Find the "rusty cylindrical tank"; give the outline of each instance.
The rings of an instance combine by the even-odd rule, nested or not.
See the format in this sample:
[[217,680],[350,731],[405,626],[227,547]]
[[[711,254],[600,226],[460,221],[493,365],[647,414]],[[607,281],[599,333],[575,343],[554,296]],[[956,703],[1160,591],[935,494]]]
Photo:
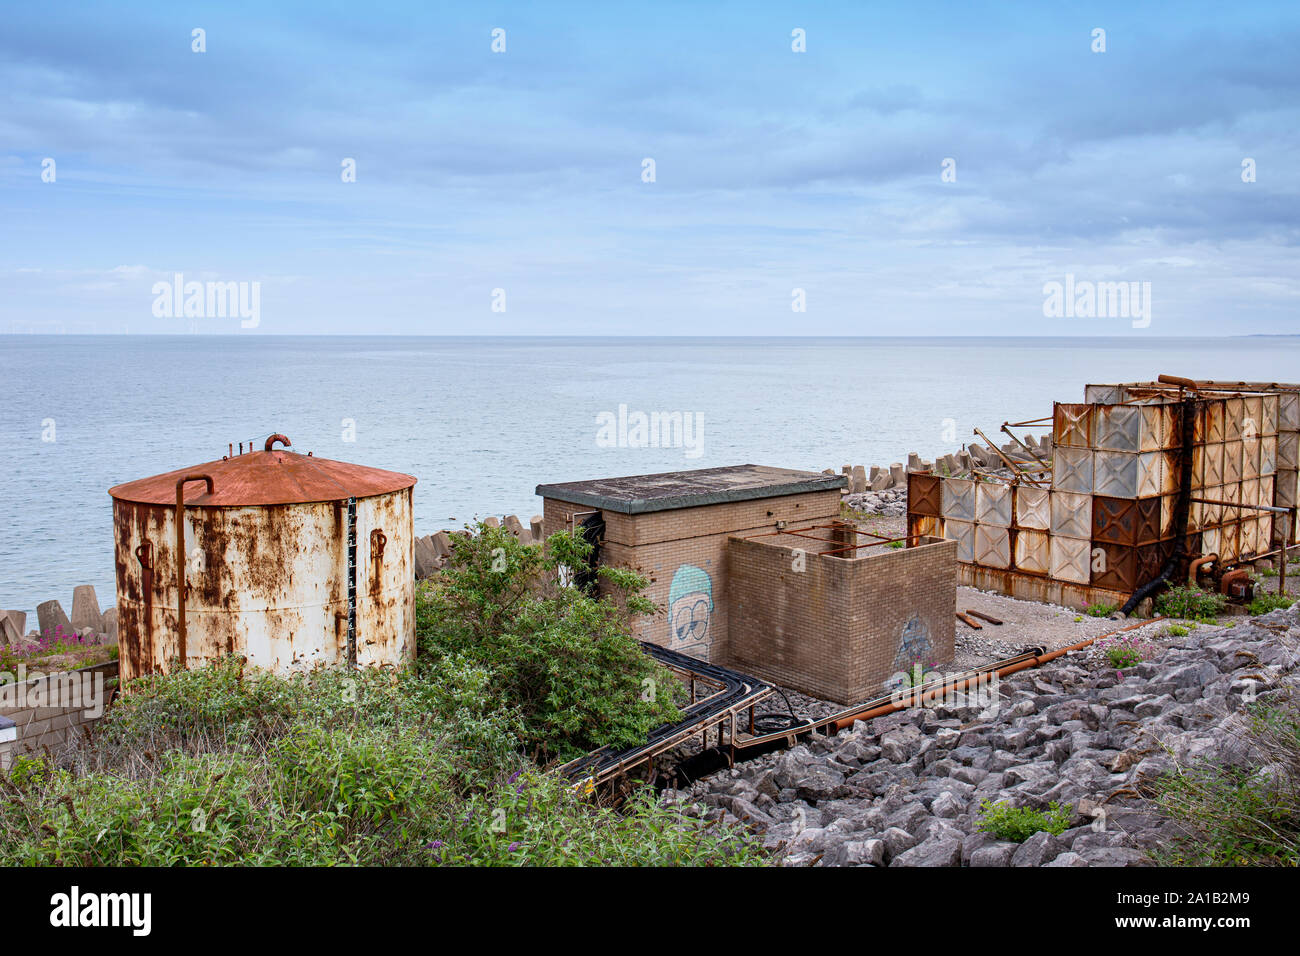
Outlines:
[[283,674],[323,664],[402,665],[415,657],[412,489],[417,480],[413,476],[297,454],[274,446],[291,442],[278,433],[268,438],[263,449],[112,487],[121,678],[201,664],[227,654],[244,654],[252,665]]

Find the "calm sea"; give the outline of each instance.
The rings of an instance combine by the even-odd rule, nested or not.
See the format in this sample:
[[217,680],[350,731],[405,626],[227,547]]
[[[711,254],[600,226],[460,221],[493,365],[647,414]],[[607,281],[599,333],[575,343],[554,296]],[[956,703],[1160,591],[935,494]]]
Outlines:
[[[752,462],[813,470],[902,460],[910,450],[928,458],[958,449],[977,425],[993,436],[1001,423],[1050,416],[1052,400],[1081,401],[1083,384],[1152,378],[1161,372],[1186,376],[1293,381],[1300,377],[1300,338],[1118,339],[748,339],[284,337],[0,336],[0,433],[5,441],[0,476],[0,607],[33,610],[38,602],[58,597],[69,612],[73,585],[94,584],[105,607],[114,602],[111,507],[107,489],[116,483],[221,458],[229,443],[260,442],[271,432],[287,433],[295,450],[415,474],[415,531],[425,534],[481,516],[515,513],[525,520],[541,508],[533,489],[538,483]],[[635,447],[637,412],[690,413],[689,447]],[[601,416],[615,425],[599,434]],[[620,405],[629,425],[620,432]]]

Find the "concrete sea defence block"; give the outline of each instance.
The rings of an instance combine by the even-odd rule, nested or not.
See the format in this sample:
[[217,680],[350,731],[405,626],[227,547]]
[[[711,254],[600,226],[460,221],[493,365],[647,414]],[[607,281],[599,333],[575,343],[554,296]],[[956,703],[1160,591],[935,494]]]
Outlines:
[[104,611],[102,616],[103,622],[103,633],[105,637],[104,643],[113,644],[117,643],[118,637],[118,613],[117,608],[113,606]]
[[38,622],[38,627],[41,634],[47,636],[53,633],[57,628],[61,628],[63,633],[70,636],[75,633],[70,620],[60,604],[56,599],[39,604],[37,608]]
[[858,465],[852,468],[850,487],[850,493],[861,493],[865,491],[867,487],[867,483],[866,472],[864,466]]
[[0,618],[0,646],[16,646],[22,644],[22,637],[21,632],[16,628],[12,619],[7,614]]
[[542,515],[533,515],[530,519],[530,523],[533,540],[538,543],[542,543],[545,537],[544,530],[544,519]]
[[21,637],[25,631],[27,615],[25,611],[13,610],[0,611],[0,619],[7,619],[11,622],[16,633]]
[[426,536],[422,538],[417,538],[414,544],[415,572],[416,579],[424,579],[435,573],[439,565],[439,556],[433,542],[433,536]]
[[531,543],[531,530],[525,529],[520,520],[516,515],[511,514],[505,517],[504,524],[507,531],[526,544]]
[[79,632],[87,627],[97,634],[103,630],[102,614],[99,605],[95,589],[91,584],[74,587],[72,604],[71,625]]

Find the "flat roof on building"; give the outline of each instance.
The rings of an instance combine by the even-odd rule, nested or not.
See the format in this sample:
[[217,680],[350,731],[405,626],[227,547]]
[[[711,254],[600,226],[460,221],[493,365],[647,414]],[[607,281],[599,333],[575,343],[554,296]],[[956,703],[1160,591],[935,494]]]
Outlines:
[[535,492],[539,496],[625,514],[636,514],[839,489],[847,484],[848,477],[749,464],[713,468],[563,483],[538,485]]

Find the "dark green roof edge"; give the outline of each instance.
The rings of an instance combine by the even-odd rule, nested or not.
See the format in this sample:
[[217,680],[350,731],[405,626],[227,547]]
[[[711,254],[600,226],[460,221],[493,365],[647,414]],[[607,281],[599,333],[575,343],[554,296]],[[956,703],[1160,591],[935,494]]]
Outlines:
[[819,475],[806,480],[764,487],[745,488],[650,499],[623,499],[570,489],[561,484],[537,485],[535,495],[623,514],[639,514],[717,504],[786,496],[818,491],[837,490],[847,486],[847,476],[841,475]]

